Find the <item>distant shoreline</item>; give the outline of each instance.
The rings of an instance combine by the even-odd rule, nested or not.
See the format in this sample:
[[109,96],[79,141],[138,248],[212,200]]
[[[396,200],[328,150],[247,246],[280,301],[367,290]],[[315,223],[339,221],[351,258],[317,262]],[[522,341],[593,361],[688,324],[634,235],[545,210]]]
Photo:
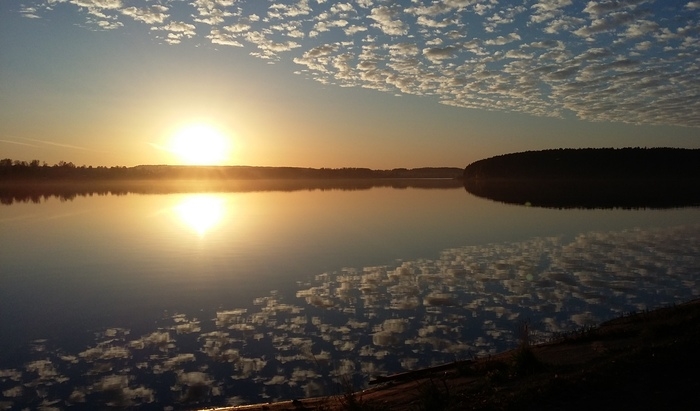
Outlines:
[[405,168],[397,168],[389,170],[375,170],[367,168],[312,168],[290,167],[236,166],[186,166],[164,165],[143,165],[131,167],[109,167],[76,166],[72,163],[61,162],[52,166],[42,164],[37,160],[28,163],[23,161],[15,161],[3,158],[0,162],[0,181],[52,181],[61,180],[84,181],[119,180],[270,180],[305,179],[309,180],[328,179],[400,179],[441,178],[460,179],[464,169],[456,167],[426,167],[409,169]]

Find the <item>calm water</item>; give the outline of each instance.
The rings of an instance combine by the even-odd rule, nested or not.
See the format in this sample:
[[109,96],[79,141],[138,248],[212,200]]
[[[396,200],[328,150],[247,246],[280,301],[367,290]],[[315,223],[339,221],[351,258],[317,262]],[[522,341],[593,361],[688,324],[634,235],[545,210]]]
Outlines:
[[0,206],[0,409],[51,407],[78,409],[129,406],[145,409],[182,408],[264,401],[335,392],[338,379],[346,377],[360,387],[372,377],[500,351],[515,345],[518,324],[527,320],[542,338],[597,323],[626,312],[686,301],[700,294],[700,209],[640,210],[562,210],[508,205],[474,197],[462,189],[374,188],[363,191],[317,190],[204,193],[102,195]]

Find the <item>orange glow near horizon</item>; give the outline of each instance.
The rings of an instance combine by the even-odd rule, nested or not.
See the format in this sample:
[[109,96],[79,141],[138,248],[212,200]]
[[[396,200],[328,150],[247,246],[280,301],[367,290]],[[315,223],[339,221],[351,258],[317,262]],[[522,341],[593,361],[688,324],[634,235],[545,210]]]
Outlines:
[[231,149],[231,142],[230,138],[211,125],[198,123],[185,126],[176,131],[168,143],[168,149],[182,164],[191,165],[223,165],[228,162]]

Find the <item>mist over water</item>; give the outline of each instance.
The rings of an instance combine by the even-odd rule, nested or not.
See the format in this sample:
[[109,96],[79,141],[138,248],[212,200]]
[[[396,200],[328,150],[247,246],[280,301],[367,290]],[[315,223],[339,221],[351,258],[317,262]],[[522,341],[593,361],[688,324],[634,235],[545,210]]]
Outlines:
[[508,205],[473,197],[460,187],[439,189],[374,187],[360,191],[318,190],[109,195],[6,205],[0,208],[0,249],[2,261],[0,297],[0,408],[48,407],[82,409],[125,406],[154,409],[234,404],[333,393],[340,378],[348,377],[359,387],[378,376],[496,352],[515,346],[518,323],[528,320],[541,340],[629,312],[676,303],[698,297],[700,274],[700,210],[696,208],[657,210],[559,210]]

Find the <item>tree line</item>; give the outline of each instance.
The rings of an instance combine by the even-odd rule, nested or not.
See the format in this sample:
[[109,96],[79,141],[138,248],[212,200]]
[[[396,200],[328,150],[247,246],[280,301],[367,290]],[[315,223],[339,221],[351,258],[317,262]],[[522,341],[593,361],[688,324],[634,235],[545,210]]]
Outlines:
[[474,162],[465,168],[463,182],[466,190],[475,195],[504,203],[560,208],[660,208],[696,206],[700,203],[700,149],[654,148],[590,149],[564,149],[522,152],[503,155]]
[[700,149],[664,148],[637,148],[607,148],[559,149],[521,152],[502,155],[477,161],[465,167],[463,175],[464,179],[535,179],[540,180],[563,179],[621,180],[640,179],[700,179]]
[[429,167],[408,169],[404,168],[397,168],[389,170],[375,170],[367,168],[319,168],[285,167],[227,166],[185,166],[163,165],[143,165],[131,167],[119,166],[108,167],[78,166],[71,162],[60,161],[52,166],[39,160],[23,161],[6,158],[0,160],[0,180],[97,180],[112,179],[116,180],[165,179],[326,179],[427,178],[461,178],[462,169],[451,167]]

